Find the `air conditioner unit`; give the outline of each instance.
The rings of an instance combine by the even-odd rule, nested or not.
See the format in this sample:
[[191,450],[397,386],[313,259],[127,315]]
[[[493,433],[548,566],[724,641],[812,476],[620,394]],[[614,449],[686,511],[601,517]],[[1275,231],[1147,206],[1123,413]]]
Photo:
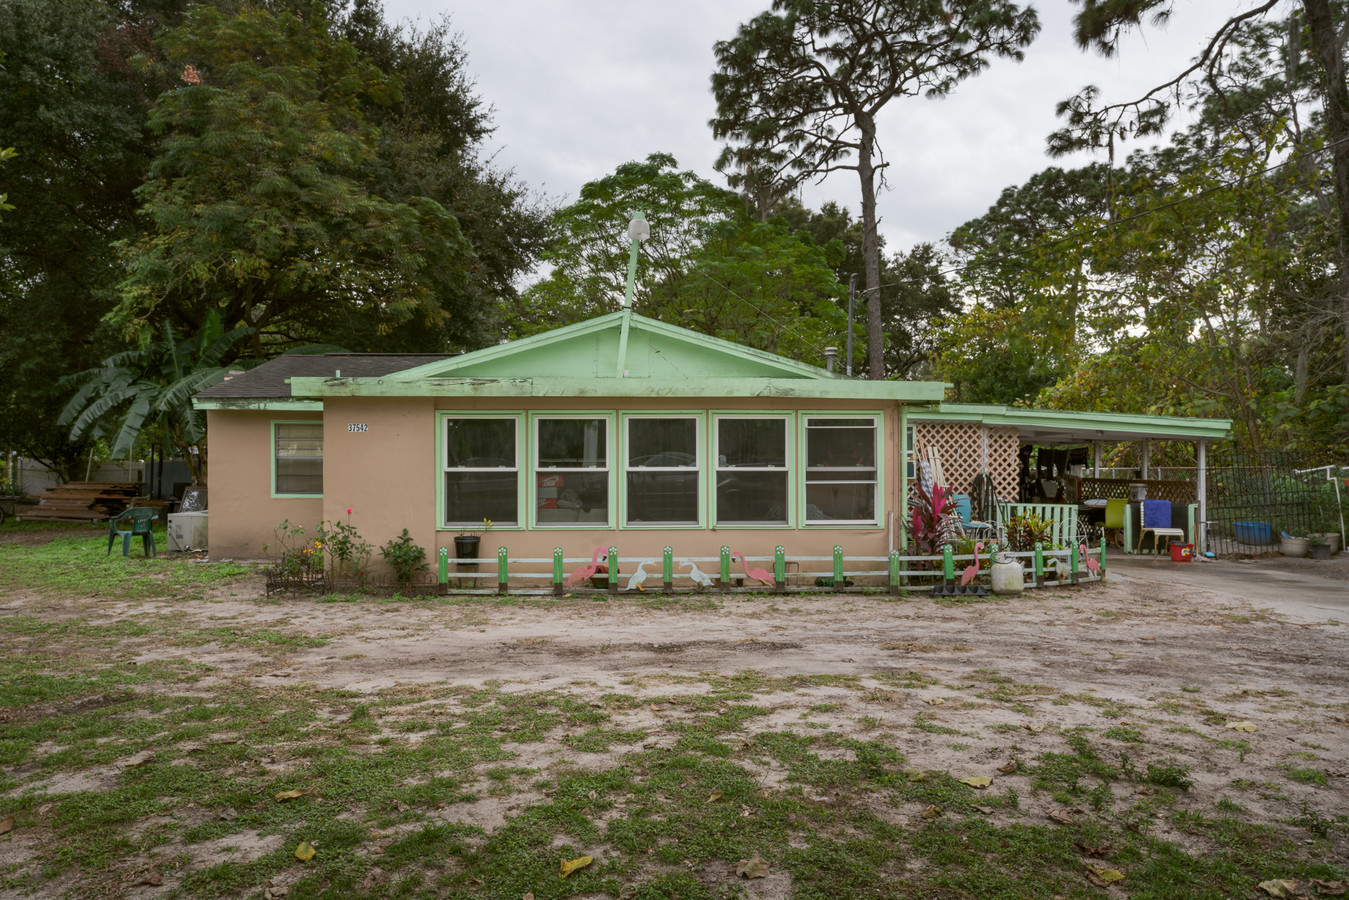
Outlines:
[[204,551],[208,549],[208,512],[182,512],[169,514],[167,529],[167,552],[181,552]]

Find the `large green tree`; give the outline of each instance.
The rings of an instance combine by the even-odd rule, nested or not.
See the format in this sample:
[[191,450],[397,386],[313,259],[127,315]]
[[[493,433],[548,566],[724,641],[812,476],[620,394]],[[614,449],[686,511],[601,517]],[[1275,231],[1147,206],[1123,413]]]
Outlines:
[[[770,200],[783,194],[781,187],[843,169],[856,171],[860,183],[869,346],[882,347],[884,327],[880,293],[880,252],[877,231],[876,195],[886,164],[878,138],[878,116],[893,99],[921,94],[940,97],[986,67],[994,56],[1018,59],[1040,28],[1035,11],[1004,0],[774,0],[771,9],[740,26],[735,38],[715,44],[718,70],[711,78],[718,111],[711,124],[715,137],[729,142],[719,165],[755,196]],[[872,353],[868,362],[872,379],[884,377],[884,354]]]

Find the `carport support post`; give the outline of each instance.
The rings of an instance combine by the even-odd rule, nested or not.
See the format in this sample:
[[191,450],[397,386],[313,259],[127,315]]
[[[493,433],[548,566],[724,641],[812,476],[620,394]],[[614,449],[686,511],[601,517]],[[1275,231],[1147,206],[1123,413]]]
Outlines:
[[1103,460],[1103,450],[1100,442],[1093,442],[1093,449],[1094,477],[1100,479]]
[[1151,442],[1149,438],[1144,438],[1141,443],[1141,480],[1147,480],[1149,476],[1149,462],[1151,447]]
[[1202,556],[1206,551],[1207,525],[1206,472],[1206,460],[1207,442],[1200,439],[1197,443],[1197,478],[1196,491],[1198,507],[1198,522],[1195,529],[1196,534],[1192,536],[1196,545],[1196,551]]

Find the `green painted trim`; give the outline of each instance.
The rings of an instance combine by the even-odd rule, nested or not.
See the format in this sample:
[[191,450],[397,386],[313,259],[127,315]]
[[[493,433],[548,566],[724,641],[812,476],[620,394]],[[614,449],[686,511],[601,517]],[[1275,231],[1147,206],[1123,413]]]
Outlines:
[[[801,512],[797,509],[799,495],[793,474],[795,468],[797,443],[793,438],[796,428],[797,412],[758,410],[714,410],[709,410],[708,447],[710,470],[709,528],[713,530],[761,529],[796,530]],[[721,418],[760,419],[784,420],[786,463],[786,521],[782,523],[734,523],[722,524],[717,521],[716,495],[717,465],[716,422]]]
[[889,401],[927,403],[940,401],[943,390],[941,383],[744,377],[740,378],[596,378],[560,377],[538,378],[429,378],[407,381],[401,373],[397,378],[292,378],[291,385],[295,397],[354,397],[358,396],[503,398],[518,397],[615,398],[709,398],[838,399],[877,402]]
[[479,418],[514,419],[516,426],[517,496],[517,523],[513,525],[493,525],[493,531],[513,532],[526,530],[526,465],[521,459],[522,439],[528,439],[522,424],[527,413],[523,410],[479,411],[436,410],[435,449],[436,532],[459,532],[470,526],[466,524],[446,524],[444,504],[445,443],[444,438],[445,423],[448,419]]
[[[617,442],[616,429],[617,411],[589,410],[549,410],[545,411],[531,411],[528,415],[529,466],[527,510],[529,530],[554,530],[573,531],[602,530],[616,530],[618,506],[616,459]],[[538,523],[537,518],[537,449],[537,422],[546,419],[603,419],[607,421],[606,436],[606,452],[609,499],[606,522],[566,523]]]
[[271,420],[269,424],[269,441],[268,446],[270,481],[270,495],[272,499],[323,499],[323,492],[311,493],[278,493],[276,486],[276,426],[281,425],[297,424],[312,425],[318,425],[324,433],[324,441],[326,445],[326,431],[323,419],[286,419],[282,420]]
[[[898,404],[898,441],[899,451],[897,464],[898,470],[899,490],[897,506],[895,510],[896,522],[895,537],[900,548],[907,548],[908,502],[908,456],[911,446],[909,415],[906,404]],[[893,552],[895,548],[886,548]]]
[[302,411],[323,412],[323,404],[321,400],[301,400],[266,398],[231,398],[227,399],[192,399],[193,408],[198,410],[279,411],[295,412]]
[[[708,472],[709,455],[706,440],[708,433],[708,412],[704,410],[679,410],[663,411],[625,410],[619,412],[618,429],[618,450],[621,469],[619,476],[619,530],[648,531],[656,530],[705,530],[708,526],[709,503],[708,498],[709,481],[715,481],[715,471]],[[628,424],[633,419],[652,419],[687,418],[694,419],[697,431],[696,444],[698,452],[697,470],[699,481],[697,523],[657,524],[627,524]]]
[[[1023,409],[1003,406],[943,403],[936,407],[914,410],[909,417],[914,422],[975,422],[992,426],[1021,426],[1071,429],[1078,432],[1100,431],[1134,432],[1140,436],[1219,440],[1230,436],[1232,420],[1090,412]],[[1084,442],[1092,438],[1088,435],[1083,435]]]
[[[884,415],[882,411],[834,411],[798,410],[797,437],[801,458],[797,474],[800,500],[797,527],[805,529],[834,528],[839,529],[874,529],[884,526]],[[807,432],[808,420],[813,418],[852,418],[871,421],[873,426],[873,456],[876,466],[876,482],[873,500],[876,518],[871,522],[848,521],[808,521],[807,480],[808,457]]]

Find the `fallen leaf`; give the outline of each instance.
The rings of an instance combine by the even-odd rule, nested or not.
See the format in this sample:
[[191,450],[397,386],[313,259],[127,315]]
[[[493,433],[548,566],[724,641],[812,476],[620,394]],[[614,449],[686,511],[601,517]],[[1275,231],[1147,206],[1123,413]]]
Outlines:
[[1154,641],[1157,639],[1154,637],[1143,637],[1139,640],[1146,641]]
[[657,712],[661,711],[662,707],[660,705],[652,703],[654,704],[650,704],[650,710]]
[[149,751],[145,751],[130,758],[125,767],[128,768],[139,768],[144,766],[155,760],[155,754]]
[[157,871],[153,871],[141,877],[137,884],[142,885],[159,886],[163,884],[163,877],[161,873]]
[[736,870],[737,875],[747,879],[756,878],[764,878],[768,876],[771,865],[756,852],[752,858],[740,860]]
[[1289,880],[1271,880],[1260,883],[1257,887],[1270,897],[1277,898],[1293,898],[1297,891],[1297,882]]
[[1043,732],[1045,728],[1044,724],[1034,723],[1027,723],[1022,726],[1025,730],[1032,732],[1030,733],[1038,734]]
[[934,820],[942,815],[942,809],[937,806],[933,805],[924,809],[921,814],[924,819],[929,820]]
[[411,807],[407,803],[400,801],[395,801],[394,806],[397,811],[402,812],[410,811]]
[[1112,845],[1108,844],[1104,844],[1097,846],[1089,845],[1079,841],[1075,841],[1074,846],[1082,855],[1090,857],[1101,858],[1108,857],[1113,851]]
[[1120,881],[1124,879],[1124,874],[1116,869],[1104,868],[1088,865],[1086,871],[1088,879],[1098,886],[1105,887],[1112,883]]
[[979,805],[975,805],[974,808],[978,811],[986,815],[991,815],[995,813],[995,809],[991,807]]
[[958,779],[959,782],[978,789],[982,789],[990,785],[993,780],[987,776],[967,776],[962,778]]
[[1248,721],[1241,721],[1237,722],[1228,722],[1224,728],[1246,732],[1255,732],[1257,729],[1255,725]]
[[1013,760],[1002,766],[998,767],[997,771],[1002,774],[1007,775],[1013,774],[1018,770],[1017,761]]
[[927,775],[925,771],[913,768],[902,770],[908,781],[915,783],[926,781]]
[[936,706],[945,704],[945,699],[941,697],[930,697],[924,699],[924,702],[930,705]]
[[568,861],[562,861],[560,868],[560,877],[564,878],[568,876],[572,873],[593,863],[593,856],[584,856]]
[[302,861],[308,861],[314,858],[316,854],[315,848],[308,842],[302,842],[297,848],[294,854],[296,858]]
[[14,830],[16,822],[15,816],[11,815],[0,821],[0,834],[6,834],[13,830]]
[[311,792],[311,789],[294,789],[277,793],[273,798],[275,802],[283,802],[303,796]]
[[1075,821],[1067,810],[1061,809],[1054,809],[1047,812],[1047,817],[1060,824],[1067,825],[1074,825]]
[[1319,879],[1312,879],[1311,883],[1316,889],[1318,894],[1326,896],[1343,896],[1349,888],[1344,881],[1327,881]]

